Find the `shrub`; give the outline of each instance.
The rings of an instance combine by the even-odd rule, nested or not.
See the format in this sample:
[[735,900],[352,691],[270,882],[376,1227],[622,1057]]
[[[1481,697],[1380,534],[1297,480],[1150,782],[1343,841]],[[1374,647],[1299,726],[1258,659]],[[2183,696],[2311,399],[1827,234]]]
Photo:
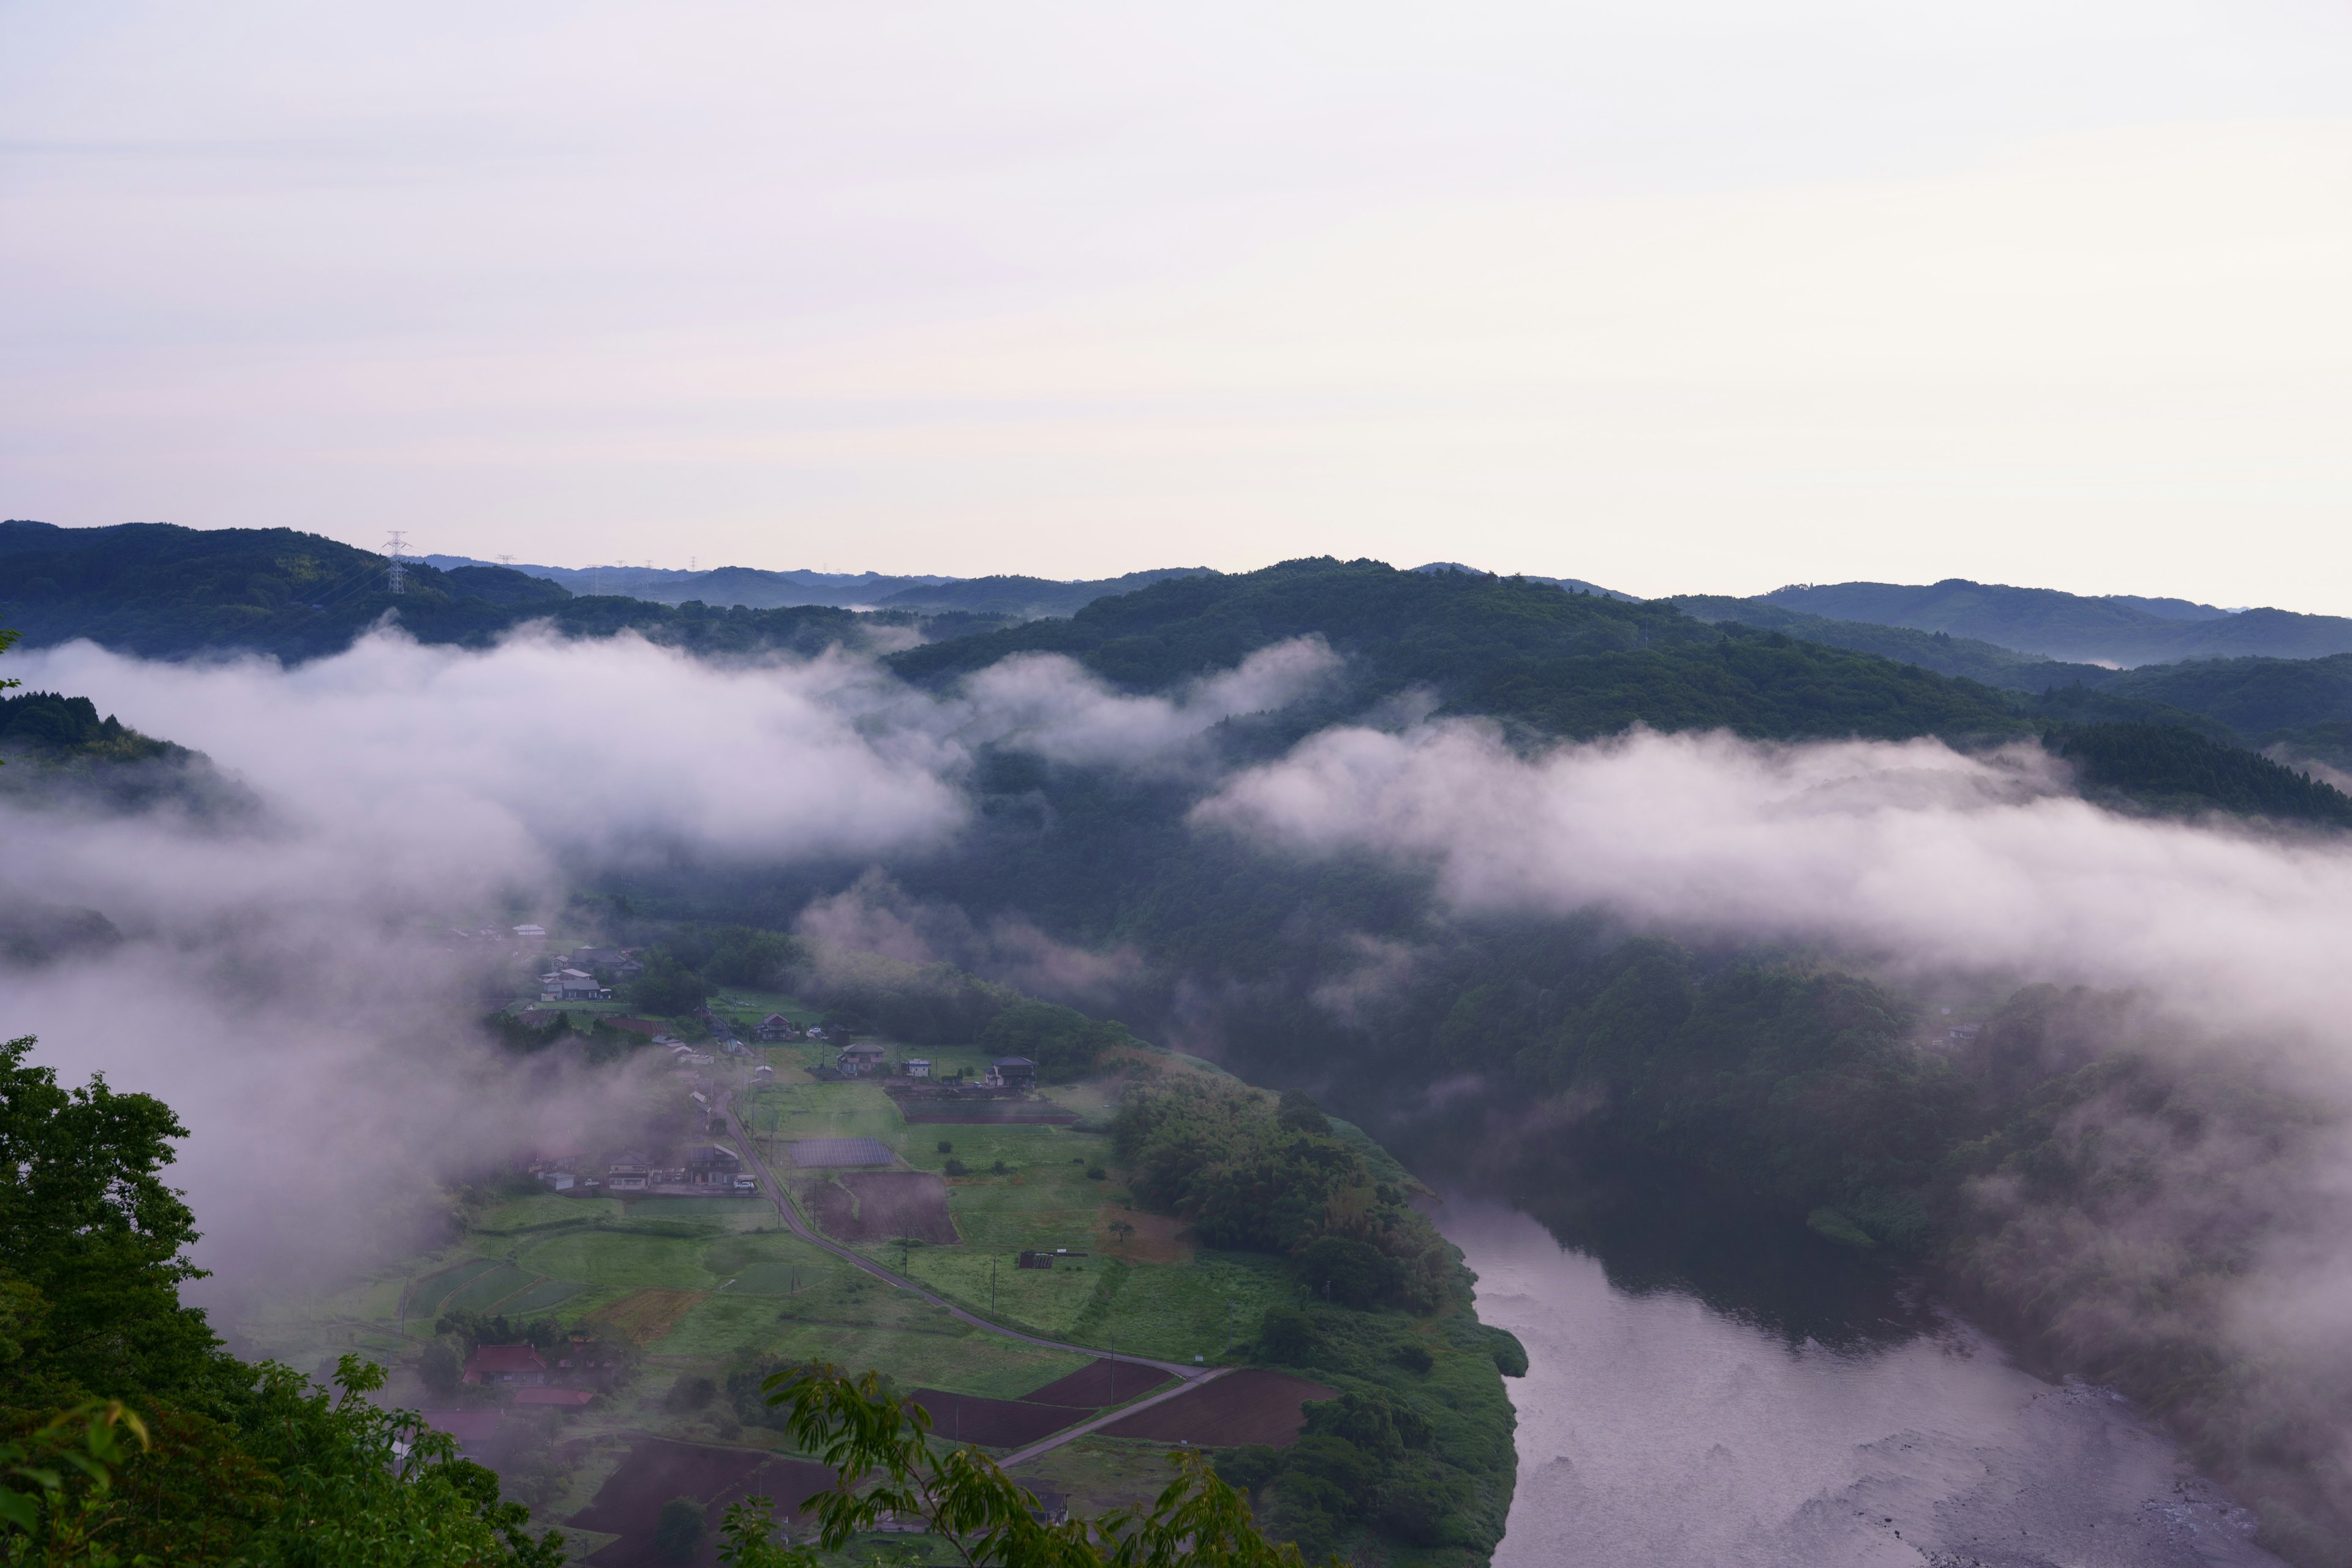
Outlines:
[[706,1504],[691,1496],[680,1496],[664,1504],[659,1513],[653,1537],[654,1547],[663,1561],[675,1563],[691,1563],[704,1535]]
[[1010,1166],[1001,1158],[994,1161],[991,1167],[992,1173],[1002,1176],[1010,1173]]
[[1395,1261],[1366,1243],[1348,1237],[1326,1236],[1314,1240],[1298,1253],[1298,1263],[1308,1287],[1334,1302],[1360,1309],[1376,1305],[1394,1292],[1400,1282],[1400,1270]]
[[951,1141],[946,1140],[940,1140],[937,1142],[936,1149],[939,1153],[945,1154],[951,1153],[954,1146]]
[[1103,1166],[1097,1164],[1087,1168],[1085,1174],[1089,1180],[1101,1181],[1107,1179],[1107,1172]]
[[670,1388],[664,1399],[665,1408],[674,1412],[698,1410],[709,1405],[717,1394],[717,1385],[711,1378],[699,1375],[687,1375],[679,1378]]
[[1312,1320],[1307,1312],[1294,1307],[1276,1306],[1268,1309],[1262,1319],[1257,1341],[1260,1352],[1265,1359],[1289,1365],[1307,1365],[1313,1352],[1317,1338]]
[[1279,1099],[1276,1120],[1279,1125],[1288,1131],[1328,1135],[1330,1130],[1328,1119],[1311,1096],[1301,1090],[1294,1089],[1283,1091]]
[[1391,1359],[1397,1364],[1416,1373],[1426,1373],[1433,1366],[1433,1356],[1426,1346],[1415,1342],[1405,1342],[1397,1345],[1391,1353]]
[[419,1375],[425,1386],[436,1393],[446,1394],[455,1392],[462,1379],[462,1362],[454,1348],[443,1340],[436,1339],[426,1344],[419,1366]]
[[945,1174],[950,1177],[961,1177],[969,1173],[969,1167],[960,1159],[951,1157],[946,1161],[943,1168]]

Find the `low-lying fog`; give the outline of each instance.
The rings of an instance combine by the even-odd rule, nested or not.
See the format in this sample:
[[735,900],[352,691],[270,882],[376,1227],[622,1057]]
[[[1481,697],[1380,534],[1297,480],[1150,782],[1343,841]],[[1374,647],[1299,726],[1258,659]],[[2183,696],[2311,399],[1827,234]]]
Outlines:
[[[151,665],[78,644],[9,658],[28,687],[86,694],[134,727],[205,752],[264,803],[254,818],[205,823],[162,810],[115,817],[0,805],[0,885],[9,897],[100,910],[126,934],[120,947],[7,975],[0,1029],[42,1037],[37,1059],[164,1097],[192,1129],[180,1173],[206,1231],[199,1260],[225,1273],[332,1251],[353,1213],[397,1216],[445,1171],[600,1117],[609,1088],[523,1073],[467,1042],[478,999],[433,938],[442,925],[557,910],[577,876],[683,857],[730,864],[868,863],[953,851],[968,817],[967,780],[982,744],[1192,782],[1196,832],[1243,836],[1276,855],[1381,854],[1433,868],[1445,905],[1464,911],[1610,910],[1635,930],[1798,943],[1895,977],[1982,976],[2126,988],[2334,1116],[2352,1086],[2352,1015],[2341,979],[2352,848],[2330,839],[2118,816],[2079,801],[2036,749],[1964,757],[1933,742],[1760,746],[1717,735],[1635,735],[1527,755],[1478,722],[1422,721],[1323,731],[1276,763],[1221,773],[1214,726],[1321,690],[1339,661],[1318,639],[1284,644],[1167,698],[1121,695],[1055,656],[1010,660],[940,696],[911,689],[860,658],[717,667],[626,637],[575,644],[526,634],[486,653],[422,647],[391,632],[291,671],[266,660]],[[2352,1230],[2343,1224],[2352,1154],[2336,1136],[2261,1194],[2276,1239],[2232,1289],[2222,1329],[2235,1346],[2309,1373],[2315,1389],[2352,1383]],[[1065,950],[1018,911],[952,912],[1011,968],[1048,984],[1145,961]],[[809,913],[848,940],[919,942],[913,915],[853,893]],[[2161,1203],[2134,1247],[2167,1247]]]

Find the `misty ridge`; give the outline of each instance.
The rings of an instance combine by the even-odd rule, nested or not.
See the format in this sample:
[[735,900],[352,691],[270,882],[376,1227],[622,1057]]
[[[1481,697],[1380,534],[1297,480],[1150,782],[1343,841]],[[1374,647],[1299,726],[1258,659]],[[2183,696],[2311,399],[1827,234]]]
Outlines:
[[[2298,1561],[2327,1562],[2347,1531],[2346,1332],[2352,1059],[2335,971],[2352,841],[2325,826],[2086,800],[2080,767],[1961,690],[1923,689],[1958,733],[1771,740],[1703,722],[1554,723],[1506,686],[1490,703],[1385,667],[1345,629],[1046,647],[1070,622],[951,642],[710,660],[629,634],[581,642],[527,626],[482,648],[423,645],[385,626],[329,658],[151,663],[76,641],[10,658],[17,674],[200,752],[250,807],[228,814],[163,799],[0,798],[0,885],[115,933],[27,955],[7,976],[11,1025],[76,1080],[94,1069],[178,1108],[193,1132],[177,1170],[205,1223],[203,1299],[228,1301],[257,1273],[331,1274],[436,1223],[437,1187],[529,1147],[620,1125],[640,1067],[501,1056],[483,1047],[478,980],[442,933],[616,893],[643,914],[793,932],[808,951],[956,967],[1104,1015],[1264,1082],[1304,1087],[1421,1158],[1509,1186],[1582,1139],[1639,1144],[1763,1194],[1836,1242],[1927,1259],[2053,1369],[2116,1382],[2178,1425]],[[1811,658],[1744,642],[1693,658]]]

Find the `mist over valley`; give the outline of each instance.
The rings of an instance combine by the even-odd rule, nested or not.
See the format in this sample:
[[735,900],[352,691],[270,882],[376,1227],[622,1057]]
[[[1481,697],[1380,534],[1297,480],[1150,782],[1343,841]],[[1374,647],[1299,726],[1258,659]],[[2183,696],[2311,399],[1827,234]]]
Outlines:
[[[2335,724],[2335,657],[2142,666],[2110,685],[1998,686],[1812,635],[1528,579],[1326,560],[1169,575],[1056,616],[964,623],[851,610],[772,636],[745,610],[614,606],[584,625],[551,596],[460,637],[416,633],[485,598],[387,595],[344,640],[311,645],[196,593],[74,613],[10,655],[0,883],[9,889],[7,1022],[38,1065],[159,1098],[186,1127],[167,1173],[199,1220],[184,1295],[235,1352],[320,1376],[356,1349],[599,1563],[653,1549],[663,1464],[771,1463],[757,1377],[802,1358],[870,1359],[943,1423],[961,1424],[1093,1507],[1141,1502],[1157,1482],[1132,1438],[1051,1437],[1029,1390],[1102,1363],[1281,1380],[1270,1426],[1192,1427],[1273,1529],[1315,1551],[1534,1563],[1555,1532],[1591,1532],[1595,1561],[1874,1561],[1897,1530],[1930,1561],[2074,1562],[2099,1529],[2116,1562],[2336,1562],[2347,1535],[2342,1295],[2351,1074],[2331,955],[2352,878],[2352,802],[2275,739]],[[1771,1464],[1680,1370],[1693,1355],[1819,1416],[1814,1469]],[[595,1376],[548,1370],[548,1403],[468,1379],[499,1344],[593,1347]],[[1670,1531],[1639,1500],[1689,1463],[1729,1489],[1697,1533]],[[800,1168],[792,1151],[873,1138],[878,1168]],[[1999,1476],[2033,1474],[2042,1503],[1994,1508]],[[1659,1373],[1603,1394],[1591,1356]],[[1645,1469],[1608,1457],[1665,1440]]]

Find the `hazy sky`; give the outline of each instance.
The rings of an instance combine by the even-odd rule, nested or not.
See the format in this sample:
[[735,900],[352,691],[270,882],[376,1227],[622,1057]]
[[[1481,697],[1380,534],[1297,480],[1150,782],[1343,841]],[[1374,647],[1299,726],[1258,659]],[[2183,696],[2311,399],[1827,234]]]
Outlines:
[[371,547],[400,526],[416,549],[534,559],[1075,575],[1328,552],[1584,576],[1639,593],[1762,591],[1787,581],[1958,576],[2352,612],[2352,10],[2335,0],[1995,0],[1983,4],[1569,0],[1516,7],[1317,5],[78,5],[18,3],[0,10],[0,516],[307,527]]

